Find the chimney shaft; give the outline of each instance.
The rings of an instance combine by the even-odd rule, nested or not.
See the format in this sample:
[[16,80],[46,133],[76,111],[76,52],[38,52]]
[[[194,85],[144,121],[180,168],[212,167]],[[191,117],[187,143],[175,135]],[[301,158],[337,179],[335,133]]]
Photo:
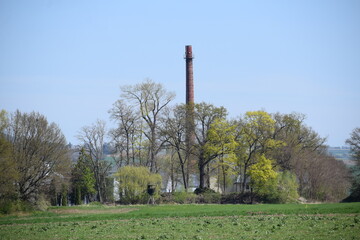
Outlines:
[[192,46],[188,44],[185,48],[186,72],[186,152],[187,166],[186,181],[184,181],[185,186],[186,190],[189,186],[190,174],[194,172],[196,164],[196,159],[192,152],[195,141],[195,132],[194,109],[194,90],[193,67],[193,61]]
[[185,50],[186,70],[186,104],[194,104],[194,89],[193,70],[193,62],[192,47],[191,45],[187,45],[186,47],[185,45]]

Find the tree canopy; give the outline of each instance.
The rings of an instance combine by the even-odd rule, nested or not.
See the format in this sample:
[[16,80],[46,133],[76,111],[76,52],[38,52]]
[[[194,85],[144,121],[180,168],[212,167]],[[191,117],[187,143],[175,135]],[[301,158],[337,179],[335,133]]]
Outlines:
[[[347,196],[349,187],[349,172],[344,163],[330,156],[326,151],[325,140],[304,123],[305,118],[304,114],[294,113],[289,114],[275,113],[271,114],[265,111],[250,111],[235,119],[229,119],[227,109],[221,106],[203,102],[188,105],[182,104],[171,106],[175,94],[166,90],[162,85],[147,78],[144,82],[132,85],[122,86],[120,96],[109,111],[110,118],[116,123],[114,129],[107,130],[105,121],[100,120],[79,130],[80,145],[70,149],[59,127],[54,123],[49,123],[44,115],[35,112],[27,113],[15,112],[9,115],[4,111],[0,111],[0,198],[16,199],[20,198],[26,201],[35,201],[41,193],[48,193],[55,204],[65,204],[72,198],[78,205],[85,198],[102,202],[112,201],[112,189],[114,176],[119,182],[119,192],[122,202],[127,203],[145,202],[147,185],[154,184],[158,194],[161,188],[161,174],[166,181],[170,178],[171,191],[178,190],[182,186],[186,191],[192,188],[198,188],[198,192],[205,192],[210,188],[226,193],[239,190],[242,195],[251,193],[271,202],[294,202],[300,195],[310,200],[337,201]],[[346,142],[351,148],[353,159],[356,163],[353,173],[352,197],[359,193],[360,151],[360,128],[355,128]],[[73,164],[70,163],[70,153],[73,153]]]

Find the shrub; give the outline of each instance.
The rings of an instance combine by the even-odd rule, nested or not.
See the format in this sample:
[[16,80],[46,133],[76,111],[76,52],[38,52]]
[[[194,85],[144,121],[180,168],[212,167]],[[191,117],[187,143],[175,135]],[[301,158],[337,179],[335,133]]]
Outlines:
[[174,202],[181,204],[182,204],[186,203],[187,193],[185,192],[174,192],[173,194],[173,198]]
[[28,212],[33,210],[33,206],[30,203],[19,200],[5,199],[0,199],[0,213],[3,214],[10,214],[16,212],[20,212],[20,211],[24,212]]
[[112,178],[106,178],[105,181],[106,179],[106,184],[105,197],[105,201],[108,203],[113,203],[114,201],[114,179]]
[[297,180],[295,175],[288,171],[284,171],[284,172],[279,173],[277,179],[277,191],[278,195],[276,196],[277,198],[277,203],[292,203],[296,202],[299,197],[298,190],[299,184],[298,186]]
[[297,190],[298,188],[298,184],[295,175],[288,171],[284,171],[279,173],[274,181],[267,184],[267,189],[259,193],[260,198],[261,196],[261,201],[267,203],[295,203],[299,197]]
[[222,195],[221,199],[221,203],[224,204],[237,204],[242,203],[241,200],[242,200],[241,195],[240,193],[228,193],[230,194],[226,194]]
[[208,191],[201,194],[197,195],[197,203],[215,204],[217,204],[221,203],[221,195],[220,193],[212,192]]
[[5,214],[9,214],[13,212],[13,202],[10,200],[1,199],[0,202],[0,213]]
[[194,193],[182,192],[175,192],[174,194],[173,192],[174,201],[175,203],[184,204],[188,204],[195,203],[196,201],[196,195]]
[[164,192],[166,193],[161,193],[160,198],[160,203],[169,204],[174,203],[173,194],[169,192]]
[[353,177],[352,186],[350,190],[350,195],[343,200],[341,201],[344,202],[360,202],[360,165],[358,166],[354,166],[352,169]]
[[94,202],[90,202],[89,205],[92,206],[103,206],[103,204],[97,201],[92,201]]
[[45,195],[44,194],[40,194],[37,199],[35,203],[35,208],[36,210],[45,211],[51,206],[50,202],[47,200]]
[[162,193],[161,196],[160,202],[165,204],[167,203],[174,204],[172,203],[183,204],[189,204],[196,203],[197,201],[197,195],[193,194],[195,193],[181,192],[176,192],[172,193]]
[[240,193],[233,193],[225,194],[221,196],[221,204],[248,204],[253,203],[260,202],[259,196],[253,193],[252,194],[249,192],[247,192],[242,194]]
[[155,199],[159,198],[162,178],[159,174],[154,174],[150,173],[149,169],[145,167],[126,166],[119,169],[115,176],[119,182],[120,203],[125,204],[139,204],[148,202],[149,196],[147,190],[148,185],[151,184],[155,185],[155,191],[153,196]]
[[204,188],[196,188],[194,191],[195,194],[197,195],[207,193],[216,193],[214,190],[206,187]]

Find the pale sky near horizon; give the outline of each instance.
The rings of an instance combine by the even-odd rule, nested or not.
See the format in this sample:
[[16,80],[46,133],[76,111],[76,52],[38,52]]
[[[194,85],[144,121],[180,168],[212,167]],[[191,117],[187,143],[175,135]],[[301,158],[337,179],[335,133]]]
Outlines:
[[232,1],[122,1],[66,0],[62,1],[48,0],[0,0],[0,108],[12,112],[18,109],[23,112],[37,111],[59,125],[69,142],[77,144],[76,136],[81,127],[92,124],[98,119],[104,120],[111,126],[108,111],[120,96],[120,86],[139,83],[148,78],[163,84],[167,90],[175,92],[177,96],[173,104],[185,102],[185,62],[183,58],[186,45],[192,45],[194,56],[195,101],[210,103],[228,108],[230,117],[236,117],[248,111],[264,110],[270,113],[304,113],[307,117],[305,123],[328,140],[327,144],[331,146],[343,146],[351,131],[360,124],[360,0],[308,0],[280,1],[276,0]]

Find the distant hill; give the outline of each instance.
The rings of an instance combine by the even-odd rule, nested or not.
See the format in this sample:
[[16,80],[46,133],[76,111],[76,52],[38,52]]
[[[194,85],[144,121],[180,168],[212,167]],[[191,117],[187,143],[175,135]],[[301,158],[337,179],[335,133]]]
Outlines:
[[328,153],[332,156],[339,160],[341,160],[345,162],[345,163],[349,165],[353,165],[353,161],[352,163],[351,158],[350,148],[348,147],[329,147],[328,149]]

